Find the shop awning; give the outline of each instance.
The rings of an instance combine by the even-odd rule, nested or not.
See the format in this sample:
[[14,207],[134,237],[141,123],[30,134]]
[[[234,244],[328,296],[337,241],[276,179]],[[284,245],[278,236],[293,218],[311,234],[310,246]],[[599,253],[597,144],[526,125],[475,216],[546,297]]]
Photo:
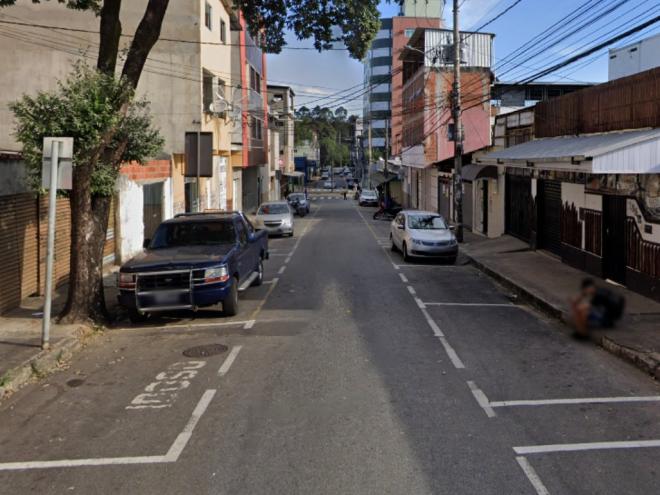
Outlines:
[[543,168],[592,173],[613,174],[651,174],[660,172],[660,129],[651,129],[615,132],[578,136],[568,136],[538,139],[488,154],[478,159],[479,164],[500,165]]
[[497,179],[497,167],[493,166],[483,165],[468,164],[463,166],[461,170],[461,177],[463,181],[472,182],[477,179],[484,178],[490,178]]
[[293,171],[291,172],[283,172],[282,175],[284,176],[297,178],[302,177],[304,177],[304,172],[297,171]]

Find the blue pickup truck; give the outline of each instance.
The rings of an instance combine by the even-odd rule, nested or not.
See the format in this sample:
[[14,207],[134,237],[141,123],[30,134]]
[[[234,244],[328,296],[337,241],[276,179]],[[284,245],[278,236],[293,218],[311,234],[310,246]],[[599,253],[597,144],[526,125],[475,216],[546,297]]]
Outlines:
[[152,239],[145,239],[145,251],[122,266],[118,275],[119,303],[126,308],[132,322],[144,321],[150,313],[184,309],[193,309],[222,303],[223,312],[230,317],[238,313],[238,293],[252,285],[260,285],[263,281],[263,261],[268,258],[268,237],[266,231],[256,231],[247,218],[240,212],[226,213],[211,213],[183,214],[162,223],[157,229]]

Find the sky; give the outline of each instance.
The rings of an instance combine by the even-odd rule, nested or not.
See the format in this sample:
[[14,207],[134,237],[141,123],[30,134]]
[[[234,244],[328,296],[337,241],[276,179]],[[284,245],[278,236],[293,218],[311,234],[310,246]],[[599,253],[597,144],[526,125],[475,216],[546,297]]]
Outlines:
[[[613,29],[628,22],[630,27],[659,14],[658,0],[626,0],[621,7],[608,16],[532,60],[523,63],[523,67],[497,67],[498,61],[566,15],[582,3],[574,0],[522,0],[517,5],[482,31],[495,33],[494,43],[495,75],[503,80],[512,81],[539,68],[544,68],[593,44],[589,42],[601,36],[596,43],[619,32],[607,34]],[[362,83],[363,71],[361,62],[350,58],[347,52],[341,50],[318,52],[314,50],[290,50],[284,49],[281,54],[267,56],[267,78],[270,83],[292,85],[296,94],[296,108],[308,103],[314,107],[318,98]],[[545,78],[546,81],[571,82],[578,81],[602,83],[607,80],[607,49]],[[461,30],[475,29],[513,4],[517,0],[463,0],[461,6]],[[660,25],[657,25],[612,46],[622,46],[641,38],[660,33]],[[397,4],[382,2],[379,7],[382,17],[391,17],[397,15],[399,8]],[[294,33],[290,32],[286,34],[288,45],[294,47],[312,47],[311,41],[297,39]],[[361,98],[345,104],[350,113],[361,114]],[[451,0],[444,11],[445,26],[451,27]],[[601,0],[595,3],[595,10],[605,7],[610,1]]]

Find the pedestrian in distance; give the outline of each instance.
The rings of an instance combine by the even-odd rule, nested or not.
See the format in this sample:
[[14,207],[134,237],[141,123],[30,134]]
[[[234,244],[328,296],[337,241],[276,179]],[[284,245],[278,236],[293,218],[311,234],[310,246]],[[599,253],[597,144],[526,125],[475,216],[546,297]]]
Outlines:
[[344,189],[343,194],[343,199],[346,200],[347,200],[347,191],[348,190]]
[[583,339],[588,338],[590,329],[597,328],[611,328],[622,316],[625,305],[625,301],[624,297],[607,288],[601,287],[597,287],[593,279],[589,278],[585,278],[582,282],[580,292],[570,301],[571,305],[572,321],[575,330],[574,335],[576,338]]

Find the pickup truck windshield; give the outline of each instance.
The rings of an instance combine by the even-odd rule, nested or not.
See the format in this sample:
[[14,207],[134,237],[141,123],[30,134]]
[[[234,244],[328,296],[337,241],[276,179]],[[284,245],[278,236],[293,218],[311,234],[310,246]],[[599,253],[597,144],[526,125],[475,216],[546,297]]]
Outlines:
[[209,245],[232,244],[236,242],[236,234],[232,220],[220,221],[215,220],[206,222],[194,221],[196,222],[162,224],[157,230],[150,246],[151,249],[158,249],[184,246],[203,245]]

